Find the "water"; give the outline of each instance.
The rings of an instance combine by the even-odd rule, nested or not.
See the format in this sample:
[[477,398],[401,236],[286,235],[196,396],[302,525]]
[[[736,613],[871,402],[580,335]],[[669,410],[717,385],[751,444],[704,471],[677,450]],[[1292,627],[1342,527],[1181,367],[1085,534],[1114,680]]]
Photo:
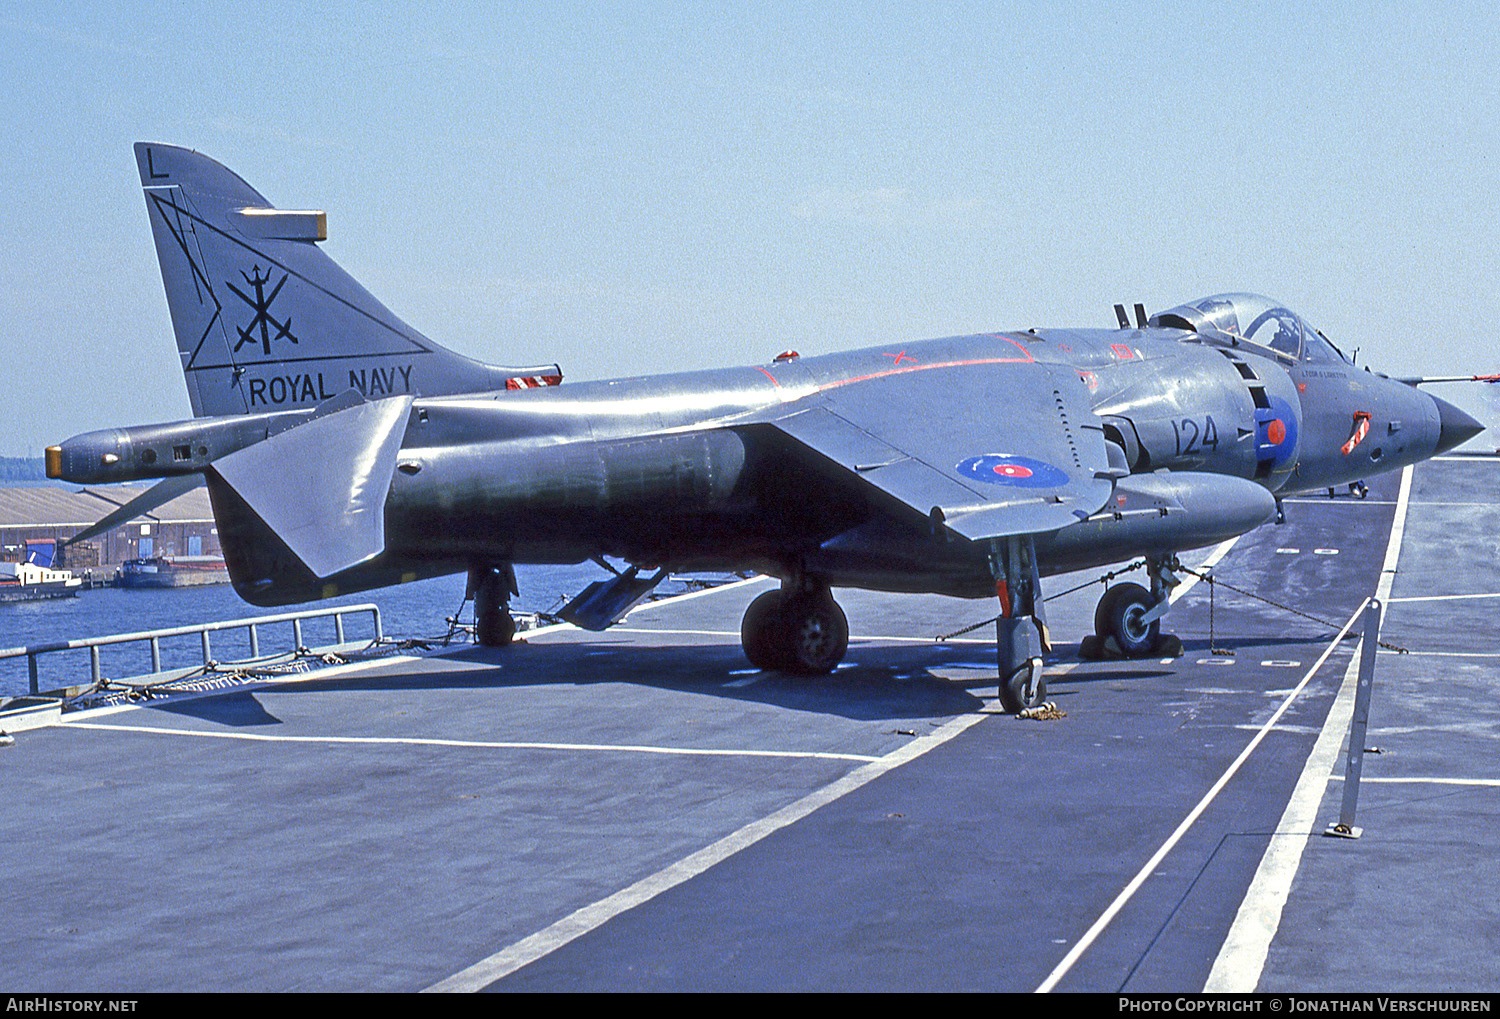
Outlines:
[[[384,635],[389,638],[441,636],[447,632],[446,618],[455,614],[464,598],[465,577],[461,574],[329,599],[308,605],[266,609],[245,603],[228,584],[159,590],[107,588],[81,592],[76,598],[0,604],[0,649],[280,613],[305,608],[372,603],[380,606]],[[555,611],[567,597],[608,574],[592,562],[578,565],[516,567],[520,594],[510,605],[517,612]],[[43,690],[88,682],[90,666],[87,649],[46,654],[39,659],[39,687]],[[105,676],[125,677],[150,672],[150,646],[145,642],[101,649],[101,668]],[[162,641],[164,667],[198,665],[203,659],[197,635]],[[211,634],[213,659],[228,661],[249,656],[248,632],[238,630]],[[29,682],[26,658],[0,660],[0,697],[27,693]],[[335,642],[334,622],[331,618],[304,623],[304,643],[311,647]],[[291,648],[290,623],[262,630],[260,637],[262,653]],[[373,635],[369,615],[346,617],[346,634],[350,641]],[[472,622],[472,603],[465,607],[464,618]]]

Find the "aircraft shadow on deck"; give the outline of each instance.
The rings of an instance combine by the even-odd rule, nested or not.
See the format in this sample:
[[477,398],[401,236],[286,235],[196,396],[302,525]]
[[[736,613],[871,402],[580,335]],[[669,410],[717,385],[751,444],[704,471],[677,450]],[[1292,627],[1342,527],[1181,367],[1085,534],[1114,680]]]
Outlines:
[[[973,712],[995,696],[996,676],[992,649],[970,644],[862,647],[829,676],[803,676],[757,670],[747,664],[737,644],[643,647],[628,641],[595,641],[586,643],[536,643],[501,649],[470,647],[436,656],[431,661],[486,666],[482,668],[388,668],[321,679],[311,678],[207,695],[151,701],[142,707],[235,728],[282,724],[256,696],[274,691],[276,696],[333,691],[452,691],[551,686],[636,685],[773,705],[788,710],[818,712],[866,722],[888,718],[946,717]],[[1079,661],[1077,643],[1059,644],[1049,660],[1054,665],[1077,663],[1068,673],[1051,676],[1053,697],[1069,697],[1069,687],[1106,681],[1151,683],[1183,679],[1199,667],[1196,660],[1229,651],[1237,663],[1255,663],[1277,650],[1322,645],[1333,633],[1307,637],[1219,637],[1212,647],[1206,639],[1185,639],[1183,656],[1166,665],[1158,658]]]
[[152,710],[203,720],[234,728],[281,724],[281,720],[266,710],[252,690],[242,689],[209,695],[174,699],[155,700],[141,705]]

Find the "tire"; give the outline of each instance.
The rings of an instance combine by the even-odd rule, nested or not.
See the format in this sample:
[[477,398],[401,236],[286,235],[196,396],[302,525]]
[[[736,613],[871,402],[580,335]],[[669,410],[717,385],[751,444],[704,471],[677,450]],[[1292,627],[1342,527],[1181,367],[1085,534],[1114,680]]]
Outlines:
[[742,620],[741,631],[742,646],[747,659],[756,668],[767,671],[776,671],[785,668],[785,641],[782,633],[781,612],[784,598],[780,589],[762,593],[750,603]]
[[1047,689],[1043,668],[1039,660],[1033,660],[1017,670],[1001,682],[999,690],[1000,699],[1003,710],[1011,714],[1018,714],[1026,709],[1042,705],[1045,701]]
[[1160,619],[1145,624],[1141,619],[1155,604],[1149,591],[1139,584],[1127,583],[1110,588],[1096,607],[1096,630],[1101,638],[1113,637],[1123,653],[1129,656],[1148,655],[1156,646],[1160,637]]
[[849,631],[845,613],[828,593],[794,595],[786,601],[782,610],[783,645],[786,656],[784,667],[787,671],[804,675],[828,674],[840,663],[847,649]]
[[488,611],[476,610],[475,629],[475,640],[479,645],[487,647],[502,647],[512,643],[516,629],[513,617],[501,606]]

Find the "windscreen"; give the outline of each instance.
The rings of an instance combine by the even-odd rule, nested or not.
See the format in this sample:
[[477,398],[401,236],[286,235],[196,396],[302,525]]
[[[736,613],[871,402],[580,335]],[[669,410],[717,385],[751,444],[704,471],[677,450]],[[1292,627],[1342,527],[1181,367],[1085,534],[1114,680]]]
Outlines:
[[1348,361],[1341,351],[1296,313],[1270,298],[1250,293],[1229,293],[1208,297],[1182,305],[1152,317],[1151,324],[1156,326],[1186,328],[1201,332],[1213,330],[1269,347],[1290,357],[1314,362]]

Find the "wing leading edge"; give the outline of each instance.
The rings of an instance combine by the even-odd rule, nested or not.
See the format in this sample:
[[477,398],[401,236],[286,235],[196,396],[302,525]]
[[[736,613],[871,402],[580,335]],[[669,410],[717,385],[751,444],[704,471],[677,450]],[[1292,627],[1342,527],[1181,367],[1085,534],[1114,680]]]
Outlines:
[[1083,383],[1073,369],[1033,361],[1011,364],[948,367],[879,377],[827,388],[813,397],[787,405],[767,423],[922,517],[941,520],[952,532],[971,540],[1054,531],[1091,515],[1105,504],[1113,488],[1102,426],[1091,410]]

